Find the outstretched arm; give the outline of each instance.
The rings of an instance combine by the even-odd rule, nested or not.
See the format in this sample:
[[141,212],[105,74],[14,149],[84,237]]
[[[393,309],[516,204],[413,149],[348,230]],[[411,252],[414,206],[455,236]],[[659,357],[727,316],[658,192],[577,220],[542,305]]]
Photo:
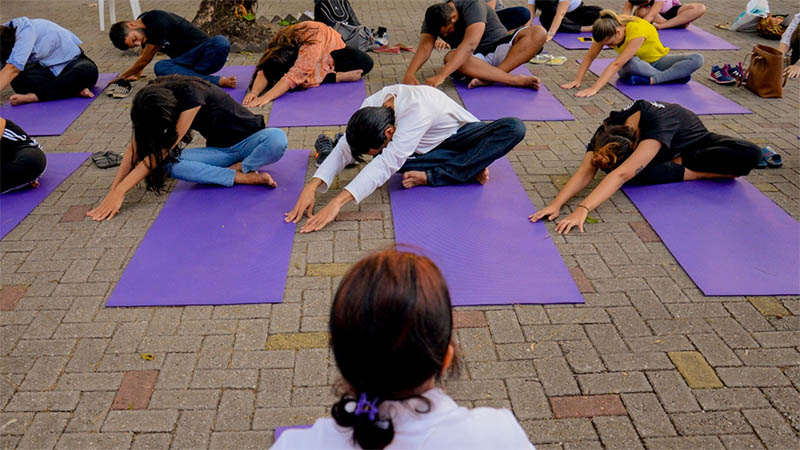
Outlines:
[[111,82],[112,83],[121,79],[130,80],[135,80],[139,78],[144,69],[153,59],[160,49],[160,46],[155,46],[149,44],[145,46],[136,62],[128,69]]
[[436,75],[426,80],[426,84],[437,87],[446,80],[448,76],[455,72],[471,57],[478,46],[483,35],[486,25],[482,22],[470,24],[466,29],[463,40],[453,52],[443,68],[438,71]]
[[17,77],[20,72],[18,68],[8,62],[0,71],[0,91],[8,87],[12,80]]
[[350,202],[356,200],[348,190],[344,190],[339,194],[317,213],[307,220],[305,224],[301,228],[300,233],[308,233],[322,229],[335,219],[343,206]]
[[[287,92],[292,88],[284,76],[275,85],[262,95],[252,99],[247,103],[248,98],[247,95],[243,101],[244,106],[257,107],[265,105],[273,101]],[[248,96],[252,95],[252,90],[251,92]],[[255,82],[254,84],[254,91],[255,89]],[[252,97],[255,97],[254,93]]]
[[544,208],[529,216],[530,222],[536,222],[542,218],[546,217],[551,221],[555,219],[560,215],[560,211],[564,204],[587,186],[592,181],[598,169],[591,164],[593,152],[587,152],[577,171],[572,176],[554,199]]
[[570,3],[565,1],[566,2],[559,2],[557,6],[556,12],[550,27],[548,31],[546,41],[550,41],[555,35],[557,33],[560,26],[566,13]]
[[623,52],[610,64],[606,68],[591,88],[585,89],[575,94],[576,97],[589,97],[594,95],[604,86],[608,83],[613,76],[615,74],[633,57],[644,41],[645,37],[638,37],[629,41]]
[[589,48],[580,65],[574,81],[560,85],[563,89],[580,88],[582,80],[586,72],[588,71],[591,64],[599,54],[603,47],[601,43],[593,41],[591,47]]
[[403,84],[415,85],[420,84],[416,78],[415,75],[426,61],[430,58],[434,46],[435,40],[433,35],[426,33],[421,33],[420,40],[417,49],[408,67],[403,79]]
[[645,168],[657,154],[661,146],[660,142],[654,139],[646,139],[639,144],[631,156],[618,167],[608,174],[572,213],[557,223],[556,231],[561,234],[567,234],[575,225],[583,233],[583,224],[590,211],[594,209],[613,195],[628,181]]
[[655,1],[650,7],[647,14],[643,18],[648,22],[652,23],[659,14],[664,4],[664,1]]

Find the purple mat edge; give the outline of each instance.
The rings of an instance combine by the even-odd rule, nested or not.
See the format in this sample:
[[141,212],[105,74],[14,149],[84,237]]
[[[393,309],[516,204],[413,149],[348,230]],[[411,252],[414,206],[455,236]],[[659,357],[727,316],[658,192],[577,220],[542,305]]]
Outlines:
[[[674,50],[713,51],[731,51],[740,50],[740,47],[731,43],[725,39],[695,25],[691,24],[686,28],[676,28],[665,30],[660,30],[659,33],[664,33],[668,35],[660,34],[661,40],[664,46]],[[591,46],[591,42],[580,41],[577,37],[591,37],[591,33],[582,32],[580,33],[566,33],[562,32],[556,34],[553,39],[557,44],[566,50],[588,50]],[[709,47],[686,46],[686,44],[671,42],[669,35],[675,33],[686,32],[688,29],[689,35],[700,34],[703,39],[712,38],[720,42]],[[607,47],[604,49],[611,49],[611,47]],[[709,36],[702,36],[703,33]]]

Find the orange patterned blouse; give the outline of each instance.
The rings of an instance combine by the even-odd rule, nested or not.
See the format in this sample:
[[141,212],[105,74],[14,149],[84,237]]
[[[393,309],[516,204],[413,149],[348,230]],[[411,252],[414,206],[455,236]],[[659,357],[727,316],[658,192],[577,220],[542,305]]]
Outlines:
[[292,88],[299,86],[307,88],[319,86],[327,74],[334,72],[334,62],[331,55],[332,51],[341,49],[346,46],[340,34],[332,28],[320,22],[309,21],[290,26],[310,36],[313,40],[299,48],[297,60],[290,70],[283,76]]

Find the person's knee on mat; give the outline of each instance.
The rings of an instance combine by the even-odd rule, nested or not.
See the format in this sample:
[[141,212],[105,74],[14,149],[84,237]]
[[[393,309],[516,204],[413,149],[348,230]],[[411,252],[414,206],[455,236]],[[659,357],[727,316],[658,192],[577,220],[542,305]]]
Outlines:
[[515,145],[523,140],[526,134],[526,129],[523,121],[515,117],[505,117],[496,121],[503,131],[509,134],[513,139]]
[[154,72],[156,76],[164,76],[176,73],[178,73],[174,71],[174,64],[169,60],[164,60],[157,62],[154,66]]
[[698,53],[694,53],[692,54],[687,55],[689,60],[693,63],[693,71],[699,70],[702,67],[704,63],[704,56]]

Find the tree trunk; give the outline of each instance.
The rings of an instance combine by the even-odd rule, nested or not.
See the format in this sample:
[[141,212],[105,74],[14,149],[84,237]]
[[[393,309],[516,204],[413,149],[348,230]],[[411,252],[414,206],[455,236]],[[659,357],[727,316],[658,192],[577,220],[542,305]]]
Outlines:
[[[197,13],[192,22],[211,36],[224,35],[231,41],[231,52],[262,52],[269,41],[279,29],[277,25],[269,23],[264,17],[254,20],[258,1],[250,0],[202,0]],[[249,19],[242,17],[244,15],[249,15]]]

